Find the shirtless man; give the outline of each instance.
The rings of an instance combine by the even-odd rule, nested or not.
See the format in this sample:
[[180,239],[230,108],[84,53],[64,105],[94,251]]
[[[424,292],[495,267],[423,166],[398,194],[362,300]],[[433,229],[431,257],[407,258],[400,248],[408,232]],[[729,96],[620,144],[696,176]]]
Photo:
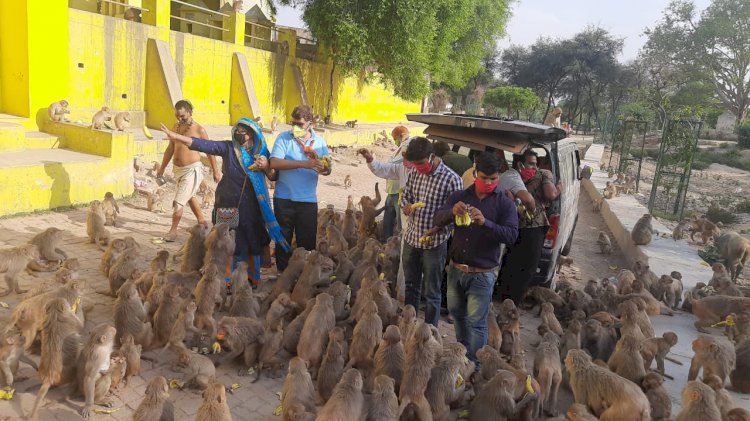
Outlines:
[[[205,224],[206,222],[198,201],[195,196],[199,189],[203,178],[203,169],[199,152],[191,150],[182,144],[171,141],[164,154],[162,164],[156,178],[162,177],[163,173],[169,163],[173,158],[173,171],[176,184],[176,192],[173,204],[172,226],[163,239],[168,242],[175,242],[177,235],[177,228],[183,213],[184,206],[187,202],[197,219],[198,223]],[[177,121],[172,130],[182,135],[196,138],[207,139],[208,135],[203,127],[192,119],[193,104],[186,100],[180,100],[175,105],[175,116]],[[221,170],[217,166],[215,156],[209,155],[208,157],[212,171],[214,181],[218,183],[221,178]]]

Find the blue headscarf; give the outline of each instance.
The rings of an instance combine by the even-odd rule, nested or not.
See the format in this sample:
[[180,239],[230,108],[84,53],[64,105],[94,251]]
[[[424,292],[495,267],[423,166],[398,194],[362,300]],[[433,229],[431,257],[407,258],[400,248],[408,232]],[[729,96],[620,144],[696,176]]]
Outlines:
[[252,130],[254,138],[254,142],[251,153],[247,151],[233,139],[235,149],[239,149],[242,159],[242,168],[247,175],[253,186],[267,231],[271,239],[286,251],[290,251],[291,247],[283,236],[270,204],[270,199],[267,187],[265,181],[265,174],[260,171],[252,171],[248,168],[253,164],[256,155],[261,155],[268,158],[269,154],[262,131],[256,122],[247,118],[242,118],[238,122],[232,129],[232,140],[239,124]]

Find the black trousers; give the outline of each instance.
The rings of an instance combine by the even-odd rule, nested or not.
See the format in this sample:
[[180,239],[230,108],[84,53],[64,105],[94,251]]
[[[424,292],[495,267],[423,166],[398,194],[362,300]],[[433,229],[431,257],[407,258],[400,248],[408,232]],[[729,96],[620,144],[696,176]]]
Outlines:
[[[296,236],[296,243],[297,247],[302,247],[308,250],[314,250],[316,246],[317,226],[317,219],[318,207],[317,203],[303,202],[298,202],[286,199],[281,199],[273,198],[274,212],[282,233],[287,242],[291,245],[293,236]],[[287,266],[292,252],[286,252],[277,244],[275,248],[276,265],[279,272],[283,271]]]
[[524,228],[519,228],[517,243],[509,247],[500,273],[498,291],[502,300],[510,297],[518,306],[526,290],[530,286],[538,267],[544,240],[548,228],[544,227]]

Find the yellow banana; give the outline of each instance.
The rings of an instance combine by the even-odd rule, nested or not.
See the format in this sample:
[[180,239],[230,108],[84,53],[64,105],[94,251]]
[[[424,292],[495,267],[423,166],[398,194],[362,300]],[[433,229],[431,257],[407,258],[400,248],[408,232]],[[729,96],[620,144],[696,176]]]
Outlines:
[[463,385],[464,381],[463,376],[462,378],[461,374],[458,374],[455,384],[455,389],[458,389]]
[[470,225],[472,221],[470,216],[469,216],[468,212],[464,213],[465,214],[455,216],[455,225],[458,226],[468,226]]
[[425,203],[421,202],[416,202],[411,205],[411,209],[414,210],[421,208],[423,208],[427,205]]
[[328,156],[324,156],[319,159],[324,169],[327,169],[331,167],[331,158]]
[[525,386],[528,393],[535,393],[533,388],[532,385],[532,377],[529,375],[528,374],[526,381]]
[[144,125],[142,128],[144,129],[142,130],[145,136],[150,140],[154,139],[153,138],[153,136],[148,128]]
[[212,346],[212,348],[213,354],[220,353],[221,353],[222,349],[220,343],[218,342],[214,342]]
[[8,388],[0,390],[0,399],[5,400],[10,400],[14,397],[15,389],[11,388],[8,387]]
[[120,410],[122,408],[96,408],[98,409],[94,409],[94,412],[98,414],[111,414],[115,412]]
[[420,237],[419,240],[418,240],[420,244],[428,244],[432,242],[432,237],[428,235],[427,235]]
[[281,415],[283,409],[281,404],[277,406],[273,412],[273,415],[277,416]]

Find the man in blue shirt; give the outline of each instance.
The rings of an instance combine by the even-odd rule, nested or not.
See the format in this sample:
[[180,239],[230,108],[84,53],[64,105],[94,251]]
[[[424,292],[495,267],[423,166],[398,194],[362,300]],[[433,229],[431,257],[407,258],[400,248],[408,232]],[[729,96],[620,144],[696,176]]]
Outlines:
[[[313,111],[308,105],[299,105],[292,112],[292,130],[281,133],[276,139],[270,157],[270,168],[277,170],[279,174],[274,193],[274,212],[282,232],[288,243],[292,244],[292,237],[296,236],[297,247],[303,247],[307,250],[314,250],[316,246],[318,202],[317,197],[317,184],[319,175],[329,175],[331,171],[330,164],[325,166],[319,158],[329,155],[325,140],[312,130]],[[279,273],[287,267],[291,253],[276,245],[276,263]]]
[[449,252],[450,263],[447,269],[447,302],[448,308],[455,321],[454,325],[457,341],[465,345],[469,358],[476,362],[476,351],[487,343],[487,318],[495,280],[495,272],[500,254],[500,244],[514,244],[518,233],[518,219],[515,204],[503,194],[496,191],[500,176],[500,162],[493,153],[483,152],[476,157],[476,178],[474,184],[465,190],[453,193],[439,210],[434,215],[434,225],[441,227],[453,224],[456,218],[468,214],[471,220],[469,224],[460,226],[456,223]]

